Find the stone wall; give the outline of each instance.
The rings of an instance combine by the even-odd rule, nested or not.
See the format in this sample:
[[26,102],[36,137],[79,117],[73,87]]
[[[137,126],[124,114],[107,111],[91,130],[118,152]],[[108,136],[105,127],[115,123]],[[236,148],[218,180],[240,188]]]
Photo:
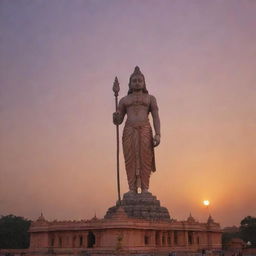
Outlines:
[[65,255],[70,254],[81,253],[84,251],[128,251],[133,252],[137,251],[158,252],[178,251],[189,252],[197,252],[203,249],[210,250],[221,250],[221,230],[219,224],[214,222],[210,217],[207,223],[200,223],[194,220],[191,215],[186,221],[178,221],[170,219],[165,215],[157,216],[157,218],[149,219],[147,214],[145,218],[136,218],[127,214],[127,208],[120,206],[116,206],[114,210],[110,210],[106,218],[102,219],[94,218],[90,220],[57,222],[59,221],[49,222],[42,216],[35,222],[30,227],[31,240],[30,247],[31,256],[37,255],[41,252],[47,253],[47,251]]

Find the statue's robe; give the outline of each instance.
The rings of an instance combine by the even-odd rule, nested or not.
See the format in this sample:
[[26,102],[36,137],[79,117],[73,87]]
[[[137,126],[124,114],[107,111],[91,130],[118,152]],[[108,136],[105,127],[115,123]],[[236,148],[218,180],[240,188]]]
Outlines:
[[129,189],[136,191],[139,186],[142,190],[149,188],[149,182],[150,174],[156,170],[155,166],[155,162],[153,142],[152,129],[148,120],[144,122],[131,123],[127,121],[124,128],[122,141],[123,143],[123,150],[128,181]]

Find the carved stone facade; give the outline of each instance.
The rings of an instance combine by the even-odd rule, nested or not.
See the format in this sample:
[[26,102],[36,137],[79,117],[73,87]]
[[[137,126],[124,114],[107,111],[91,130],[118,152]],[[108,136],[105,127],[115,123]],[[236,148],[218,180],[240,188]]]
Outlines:
[[66,221],[62,222],[58,221],[49,222],[42,216],[30,226],[31,241],[28,255],[48,255],[52,254],[67,255],[77,255],[82,253],[90,255],[112,255],[119,252],[123,255],[129,255],[141,253],[170,252],[170,251],[195,252],[205,249],[217,250],[221,249],[221,232],[220,225],[214,222],[210,216],[207,223],[200,223],[195,221],[191,215],[186,221],[166,220],[152,220],[140,218],[132,218],[127,215],[124,207],[120,206],[110,215],[103,219],[94,218],[90,220],[74,221]]

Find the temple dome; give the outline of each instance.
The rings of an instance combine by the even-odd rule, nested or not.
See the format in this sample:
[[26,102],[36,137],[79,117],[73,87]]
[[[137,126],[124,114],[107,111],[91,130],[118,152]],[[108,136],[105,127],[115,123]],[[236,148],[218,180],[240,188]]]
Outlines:
[[207,221],[208,224],[213,223],[214,223],[214,220],[210,214]]
[[189,223],[195,222],[195,219],[192,217],[191,212],[188,218],[187,217],[187,222],[191,222]]
[[44,216],[43,217],[43,213],[41,213],[41,214],[37,220],[39,222],[45,222],[46,220]]

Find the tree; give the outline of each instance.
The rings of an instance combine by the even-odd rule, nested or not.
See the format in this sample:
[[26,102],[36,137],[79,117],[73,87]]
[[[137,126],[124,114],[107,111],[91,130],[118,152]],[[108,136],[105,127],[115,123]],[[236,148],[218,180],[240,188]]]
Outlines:
[[24,217],[19,217],[12,215],[9,215],[5,216],[1,216],[0,221],[0,248],[3,249],[15,249],[28,248],[29,244],[29,235],[28,230],[31,223],[31,221],[23,218]]
[[250,241],[252,245],[250,246],[255,247],[256,247],[256,219],[255,217],[247,216],[241,221],[240,230],[241,238],[246,242]]

